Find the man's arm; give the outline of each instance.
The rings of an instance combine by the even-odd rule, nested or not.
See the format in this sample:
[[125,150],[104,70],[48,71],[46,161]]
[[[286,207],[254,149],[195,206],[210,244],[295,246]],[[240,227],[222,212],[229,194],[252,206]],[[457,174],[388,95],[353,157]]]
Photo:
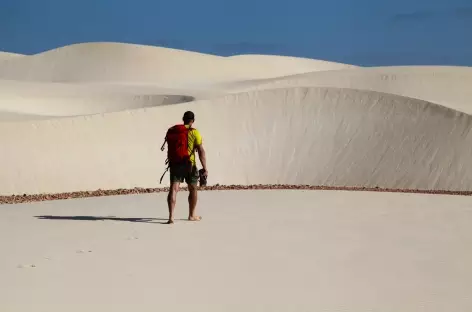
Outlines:
[[197,149],[200,161],[205,172],[207,174],[208,172],[206,164],[206,157],[205,150],[202,144],[198,145],[197,145],[196,149]]
[[195,145],[197,152],[198,150],[199,158],[206,176],[208,173],[206,161],[206,155],[205,151],[203,147],[203,142],[202,137],[199,131],[195,129],[194,128],[195,141]]

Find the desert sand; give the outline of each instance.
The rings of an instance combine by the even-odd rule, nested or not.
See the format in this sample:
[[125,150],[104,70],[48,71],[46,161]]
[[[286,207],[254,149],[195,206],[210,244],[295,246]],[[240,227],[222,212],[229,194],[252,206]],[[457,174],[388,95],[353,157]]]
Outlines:
[[0,51],[0,61],[9,60],[17,57],[24,56],[21,54],[7,52],[4,52]]
[[2,249],[0,260],[0,311],[157,311],[276,311],[357,312],[372,311],[395,312],[420,312],[470,311],[472,307],[472,250],[472,209],[469,197],[387,193],[316,191],[288,191],[200,192],[200,212],[204,219],[196,224],[182,220],[187,217],[186,193],[179,194],[176,210],[176,222],[173,226],[163,225],[166,217],[165,193],[116,196],[21,204],[0,208],[0,245]]
[[[472,209],[468,196],[385,193],[382,189],[467,194],[472,191],[472,105],[472,68],[445,66],[364,67],[320,60],[282,56],[244,55],[225,57],[158,47],[106,42],[71,45],[33,55],[0,53],[0,173],[0,203],[22,203],[0,206],[0,280],[0,311],[130,311],[154,311],[160,308],[169,311],[470,311],[472,307],[471,233]],[[166,155],[160,148],[167,128],[179,122],[186,109],[196,112],[195,126],[202,133],[208,161],[210,190],[200,192],[199,211],[205,219],[198,223],[186,222],[186,191],[179,194],[176,225],[160,225],[167,216],[165,193],[141,194],[68,199],[99,194],[141,192],[146,189],[163,190],[168,186],[168,174],[159,185]],[[317,191],[308,188],[366,188],[377,192]],[[270,188],[272,184],[277,190],[214,191],[223,188]],[[280,190],[283,185],[306,190]]]
[[142,187],[147,188],[167,186],[167,180],[161,185],[156,183],[164,167],[165,155],[159,148],[167,127],[179,122],[184,111],[193,110],[197,115],[196,126],[203,134],[211,169],[210,184],[274,184],[346,186],[459,191],[472,191],[472,169],[469,163],[472,156],[472,141],[470,112],[472,67],[415,66],[362,68],[353,65],[291,57],[251,55],[224,57],[157,47],[115,43],[86,43],[63,47],[34,55],[6,57],[0,64],[0,138],[3,148],[0,158],[1,173],[0,195],[49,193]]

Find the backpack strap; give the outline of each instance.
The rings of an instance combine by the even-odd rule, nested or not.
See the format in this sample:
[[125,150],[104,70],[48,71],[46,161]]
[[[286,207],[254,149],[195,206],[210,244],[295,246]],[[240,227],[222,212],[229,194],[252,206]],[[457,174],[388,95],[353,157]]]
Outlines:
[[[160,184],[162,184],[162,181],[166,173],[169,169],[170,167],[169,163],[169,159],[167,157],[164,164],[168,166],[166,168],[160,179]],[[165,145],[167,142],[167,132],[166,135],[164,139],[164,141],[161,147],[161,151],[164,151],[165,147]]]
[[162,184],[162,181],[167,171],[169,170],[170,166],[167,166],[166,170],[165,170],[160,179],[160,184]]
[[[189,156],[189,158],[191,158],[193,154],[195,157],[195,145]],[[191,125],[188,130],[188,134],[189,133],[191,132],[189,131],[196,130],[196,128],[192,128]]]

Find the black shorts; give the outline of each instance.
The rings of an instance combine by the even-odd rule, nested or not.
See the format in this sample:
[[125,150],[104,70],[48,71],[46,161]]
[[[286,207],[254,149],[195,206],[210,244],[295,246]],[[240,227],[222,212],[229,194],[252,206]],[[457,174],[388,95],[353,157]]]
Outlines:
[[170,177],[170,182],[173,183],[183,183],[184,181],[188,184],[195,185],[198,183],[199,179],[199,174],[196,166],[182,165],[172,165],[169,167]]

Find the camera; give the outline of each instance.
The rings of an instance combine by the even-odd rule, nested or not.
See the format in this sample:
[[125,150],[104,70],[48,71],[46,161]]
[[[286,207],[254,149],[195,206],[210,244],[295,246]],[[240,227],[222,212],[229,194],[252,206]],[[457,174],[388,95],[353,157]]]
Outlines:
[[200,169],[199,172],[199,185],[202,186],[206,186],[207,184],[207,178],[204,174],[205,170],[204,169]]

